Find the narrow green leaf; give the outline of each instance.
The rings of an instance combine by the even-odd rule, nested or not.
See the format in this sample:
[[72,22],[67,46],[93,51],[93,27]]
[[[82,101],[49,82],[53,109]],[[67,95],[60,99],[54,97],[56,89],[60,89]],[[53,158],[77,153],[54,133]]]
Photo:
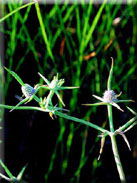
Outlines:
[[55,93],[62,104],[64,107],[65,105],[58,92],[56,91]]
[[137,113],[129,107],[126,108],[132,113],[132,114],[137,115]]
[[14,72],[5,67],[4,68],[17,80],[20,84],[21,85],[22,85],[23,87],[24,83],[18,75]]
[[44,80],[49,87],[50,83],[43,75],[38,72],[38,73],[43,80]]
[[13,109],[9,111],[11,112],[22,104],[26,102],[28,99],[29,98],[26,98],[24,99],[17,104],[17,105],[13,107]]
[[107,1],[108,0],[104,0],[97,13],[93,21],[91,22],[93,22],[88,32],[86,37],[84,46],[82,51],[84,51],[84,50],[88,44],[92,36],[94,31],[101,16],[103,10]]
[[97,106],[104,105],[108,105],[108,103],[104,102],[98,102],[100,103],[88,104],[83,104],[81,105],[90,106]]
[[10,171],[7,167],[2,161],[0,158],[0,163],[1,165],[4,169],[7,174],[10,178],[14,178],[14,177]]
[[81,87],[77,86],[79,87],[75,86],[77,87],[71,87],[67,86],[65,87],[60,87],[60,90],[71,89],[76,89]]
[[[129,120],[128,122],[126,122],[126,124],[123,125],[123,126],[116,130],[115,133],[119,131],[124,131],[124,132],[127,131],[128,128],[130,128],[130,127],[133,123],[135,123],[137,119],[137,117],[135,117]],[[126,130],[125,129],[126,129]],[[125,130],[125,131],[124,131]]]
[[128,102],[136,102],[133,100],[118,100],[117,103]]
[[107,89],[110,90],[111,90],[111,85],[113,72],[113,58],[111,56],[112,62],[111,67],[108,79],[107,85]]
[[4,20],[8,18],[18,11],[28,6],[35,4],[37,1],[32,1],[34,2],[31,2],[20,7],[7,14],[7,15],[0,19],[0,23],[4,21]]
[[18,175],[17,178],[19,180],[21,180],[25,170],[27,166],[26,164],[21,170]]
[[124,132],[124,133],[128,131],[134,127],[136,124],[137,126],[137,121],[136,121],[128,127]]
[[55,65],[55,62],[53,54],[51,49],[51,45],[48,39],[47,33],[46,33],[44,24],[41,13],[40,8],[38,3],[36,3],[35,6],[37,14],[37,15],[41,29],[44,41],[48,51],[49,55]]

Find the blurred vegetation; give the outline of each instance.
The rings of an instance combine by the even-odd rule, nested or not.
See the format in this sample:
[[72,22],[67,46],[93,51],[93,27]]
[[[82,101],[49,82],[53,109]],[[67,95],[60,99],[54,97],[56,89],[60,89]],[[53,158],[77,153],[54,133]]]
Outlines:
[[[113,88],[117,93],[123,92],[120,99],[136,99],[136,76],[137,60],[136,56],[137,26],[137,4],[127,3],[128,4],[116,3],[106,4],[106,0],[101,4],[95,4],[91,1],[87,4],[82,1],[81,4],[74,3],[69,5],[67,0],[64,4],[53,3],[52,5],[42,4],[29,5],[13,14],[4,20],[4,24],[0,26],[0,30],[4,37],[5,42],[4,47],[4,65],[8,68],[18,73],[26,82],[30,81],[32,85],[39,82],[37,72],[39,72],[50,80],[58,72],[60,78],[65,78],[65,82],[66,86],[80,86],[80,89],[62,93],[61,94],[66,105],[72,115],[97,123],[106,128],[108,119],[104,120],[100,113],[104,116],[104,111],[93,107],[90,108],[81,106],[82,103],[93,103],[92,94],[96,94],[102,96],[106,88],[106,83],[111,63],[110,57],[114,58],[115,65],[114,69]],[[48,181],[50,174],[55,171],[56,161],[61,155],[60,168],[60,173],[62,177],[66,175],[67,169],[73,164],[70,160],[75,149],[73,142],[78,141],[78,146],[77,155],[78,161],[73,165],[67,181],[70,182],[78,182],[84,180],[80,177],[86,176],[86,167],[90,168],[87,173],[91,183],[95,182],[99,179],[95,175],[96,169],[102,165],[101,160],[98,163],[97,158],[99,150],[97,143],[100,139],[95,132],[92,134],[88,128],[80,125],[76,125],[72,122],[66,123],[65,120],[60,118],[58,125],[58,132],[55,146],[52,150],[50,159],[47,170],[44,171],[46,181]],[[6,104],[10,103],[14,97],[9,92],[16,81],[12,81],[13,78],[7,73],[4,84]],[[3,10],[5,15],[24,5],[22,0],[18,3],[8,3],[3,6]],[[37,95],[44,96],[44,91],[41,90]],[[13,90],[17,94],[18,89],[16,89],[17,84]],[[41,84],[43,82],[40,78]]]

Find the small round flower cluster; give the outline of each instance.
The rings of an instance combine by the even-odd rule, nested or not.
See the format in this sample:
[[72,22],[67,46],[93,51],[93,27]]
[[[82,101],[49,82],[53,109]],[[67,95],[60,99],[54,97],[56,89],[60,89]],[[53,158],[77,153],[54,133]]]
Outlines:
[[64,83],[64,79],[57,80],[59,79],[55,77],[49,85],[50,88],[58,90],[62,85]]
[[108,90],[104,92],[104,96],[103,97],[104,101],[112,104],[113,103],[117,102],[118,100],[116,97],[116,95],[114,91],[112,90]]

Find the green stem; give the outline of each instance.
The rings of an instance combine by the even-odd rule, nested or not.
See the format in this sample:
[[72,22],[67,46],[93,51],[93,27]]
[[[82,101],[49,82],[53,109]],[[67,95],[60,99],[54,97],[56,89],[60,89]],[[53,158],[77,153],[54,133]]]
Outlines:
[[120,157],[118,151],[118,149],[116,141],[115,135],[111,135],[111,138],[112,148],[115,160],[117,168],[121,182],[122,183],[126,183],[126,180],[125,176],[121,162]]
[[29,3],[22,6],[14,10],[6,15],[2,18],[0,19],[0,23],[11,16],[12,15],[18,11],[22,9],[27,7],[28,6],[32,5],[36,3],[36,1]]
[[[128,122],[118,129],[118,130],[123,131],[129,127],[131,125],[137,121],[137,116],[135,116],[135,117],[129,120]],[[116,129],[116,131],[117,131],[117,130]]]
[[[110,133],[109,131],[104,129],[104,128],[98,126],[90,122],[88,122],[84,120],[68,115],[58,111],[55,111],[55,115],[60,116],[58,117],[62,117],[66,119],[80,123],[86,125],[99,131],[105,133],[109,134]],[[45,110],[47,109],[43,109],[39,107],[27,106],[19,106],[21,107],[17,107],[16,110],[35,110],[45,112],[50,112]],[[12,106],[0,104],[0,108],[12,109],[16,106]]]
[[[0,66],[0,103],[4,103],[3,104],[5,103],[4,92],[5,83],[4,81],[5,77],[4,79],[3,63],[4,65],[3,60],[4,56],[2,52],[4,51],[2,50],[1,49],[2,53],[1,51]],[[1,131],[0,132],[0,156],[3,161],[4,161],[5,158],[4,153],[4,143],[1,143],[1,140],[4,141],[3,138],[4,140],[4,134],[3,130]],[[0,129],[1,127],[4,128],[4,123],[5,125],[4,120],[4,109],[0,109]],[[0,166],[0,172],[3,173],[3,170]],[[1,38],[1,42],[0,45],[1,43],[2,45],[3,41]],[[2,35],[0,32],[0,36],[2,37]],[[0,9],[1,11],[1,7]]]
[[113,121],[112,109],[112,105],[107,105],[108,114],[109,122],[110,130],[113,134],[114,130]]
[[90,122],[88,122],[84,120],[71,116],[68,115],[60,112],[58,111],[56,111],[55,114],[66,119],[70,120],[83,124],[91,127],[95,129],[104,133],[108,133],[109,135],[109,131],[106,130],[101,127],[98,126]]
[[39,103],[40,103],[40,100],[35,94],[34,99],[35,101]]
[[47,33],[46,32],[44,23],[42,17],[40,8],[38,3],[36,3],[35,6],[37,14],[37,15],[41,29],[44,41],[47,48],[48,53],[54,64],[55,66],[55,62],[53,54],[51,49],[51,45],[48,39]]
[[108,112],[109,124],[111,133],[112,132],[110,136],[111,137],[112,149],[114,156],[114,157],[116,164],[120,179],[122,183],[125,183],[126,181],[125,176],[121,162],[119,154],[117,145],[116,138],[114,134],[113,118],[112,111],[112,107],[111,105],[107,105]]

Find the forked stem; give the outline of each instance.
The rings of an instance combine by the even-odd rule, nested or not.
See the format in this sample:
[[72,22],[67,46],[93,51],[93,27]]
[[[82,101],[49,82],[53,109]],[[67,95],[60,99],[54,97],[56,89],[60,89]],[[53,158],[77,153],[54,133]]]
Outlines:
[[121,162],[119,154],[117,145],[116,140],[116,139],[115,135],[111,135],[111,140],[113,153],[117,168],[121,182],[122,183],[126,183],[126,180],[123,168]]
[[112,149],[113,153],[117,168],[121,182],[122,183],[126,183],[126,180],[124,172],[120,158],[117,145],[115,134],[113,133],[114,131],[113,119],[112,110],[112,106],[110,105],[107,106],[108,111],[108,115],[109,121],[110,131],[112,132],[110,136],[111,137]]

